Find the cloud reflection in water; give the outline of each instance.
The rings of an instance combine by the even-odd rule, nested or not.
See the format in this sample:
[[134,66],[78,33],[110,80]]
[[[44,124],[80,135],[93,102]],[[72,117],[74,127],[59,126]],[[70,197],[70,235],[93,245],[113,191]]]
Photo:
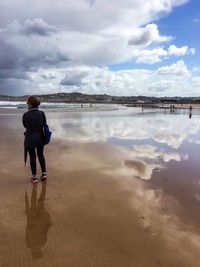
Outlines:
[[[134,169],[134,175],[138,176],[146,180],[150,179],[154,169],[164,168],[167,163],[173,160],[178,162],[189,159],[189,154],[179,151],[182,145],[198,132],[200,127],[198,121],[198,117],[193,116],[193,120],[189,120],[187,115],[174,115],[155,112],[149,112],[142,113],[140,109],[129,109],[106,112],[101,112],[97,113],[93,112],[89,113],[60,113],[59,120],[51,118],[49,122],[53,132],[54,139],[60,139],[72,142],[108,142],[115,145],[126,147],[126,152],[127,156],[123,165],[127,168]],[[137,170],[136,164],[143,166],[143,172]]]

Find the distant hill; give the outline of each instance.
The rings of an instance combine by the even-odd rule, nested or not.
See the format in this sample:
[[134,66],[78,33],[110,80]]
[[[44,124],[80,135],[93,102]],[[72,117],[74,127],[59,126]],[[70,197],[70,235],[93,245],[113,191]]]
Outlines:
[[[112,96],[104,94],[93,94],[95,95],[84,94],[77,92],[73,92],[71,93],[64,93],[48,94],[36,95],[44,102],[51,102],[58,103],[62,102],[67,103],[109,103],[130,104],[135,104],[158,103],[200,103],[200,97],[162,97],[158,98],[158,97],[136,96]],[[20,96],[16,96],[0,95],[0,101],[26,101],[28,97],[28,95]]]

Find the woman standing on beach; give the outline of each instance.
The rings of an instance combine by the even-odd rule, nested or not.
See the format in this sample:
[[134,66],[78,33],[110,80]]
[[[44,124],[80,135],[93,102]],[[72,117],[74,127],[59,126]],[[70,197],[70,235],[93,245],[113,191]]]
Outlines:
[[40,111],[38,108],[41,102],[40,101],[36,96],[30,96],[27,101],[28,108],[27,112],[23,114],[22,122],[26,130],[24,134],[25,136],[24,144],[26,153],[28,151],[30,158],[30,165],[32,173],[31,181],[34,183],[38,183],[37,171],[36,166],[36,150],[37,152],[37,157],[38,157],[41,169],[41,180],[45,180],[47,179],[45,158],[43,154],[44,148],[44,137],[43,128],[46,123],[46,117],[43,111]]

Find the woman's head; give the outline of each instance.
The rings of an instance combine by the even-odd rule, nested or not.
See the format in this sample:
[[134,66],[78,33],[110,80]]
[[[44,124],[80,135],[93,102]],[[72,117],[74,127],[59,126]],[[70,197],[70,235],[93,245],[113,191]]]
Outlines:
[[39,108],[37,107],[39,106],[41,102],[38,97],[34,96],[29,96],[31,97],[28,97],[27,103],[29,107],[35,108]]

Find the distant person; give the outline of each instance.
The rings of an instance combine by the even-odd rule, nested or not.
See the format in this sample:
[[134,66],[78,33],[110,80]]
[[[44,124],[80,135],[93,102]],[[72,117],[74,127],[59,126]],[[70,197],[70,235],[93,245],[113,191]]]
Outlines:
[[36,96],[30,96],[27,101],[28,108],[27,112],[23,114],[22,122],[26,130],[24,134],[25,136],[24,144],[25,152],[25,161],[26,163],[27,152],[29,153],[30,159],[30,165],[32,173],[31,181],[34,183],[38,183],[38,179],[36,165],[36,151],[37,153],[37,157],[38,157],[41,169],[41,180],[43,181],[47,179],[46,166],[46,164],[45,159],[43,154],[44,148],[44,137],[43,128],[46,123],[46,117],[43,111],[40,111],[38,108],[41,102],[40,101]]
[[190,105],[189,108],[189,119],[193,118],[192,117],[192,105]]

